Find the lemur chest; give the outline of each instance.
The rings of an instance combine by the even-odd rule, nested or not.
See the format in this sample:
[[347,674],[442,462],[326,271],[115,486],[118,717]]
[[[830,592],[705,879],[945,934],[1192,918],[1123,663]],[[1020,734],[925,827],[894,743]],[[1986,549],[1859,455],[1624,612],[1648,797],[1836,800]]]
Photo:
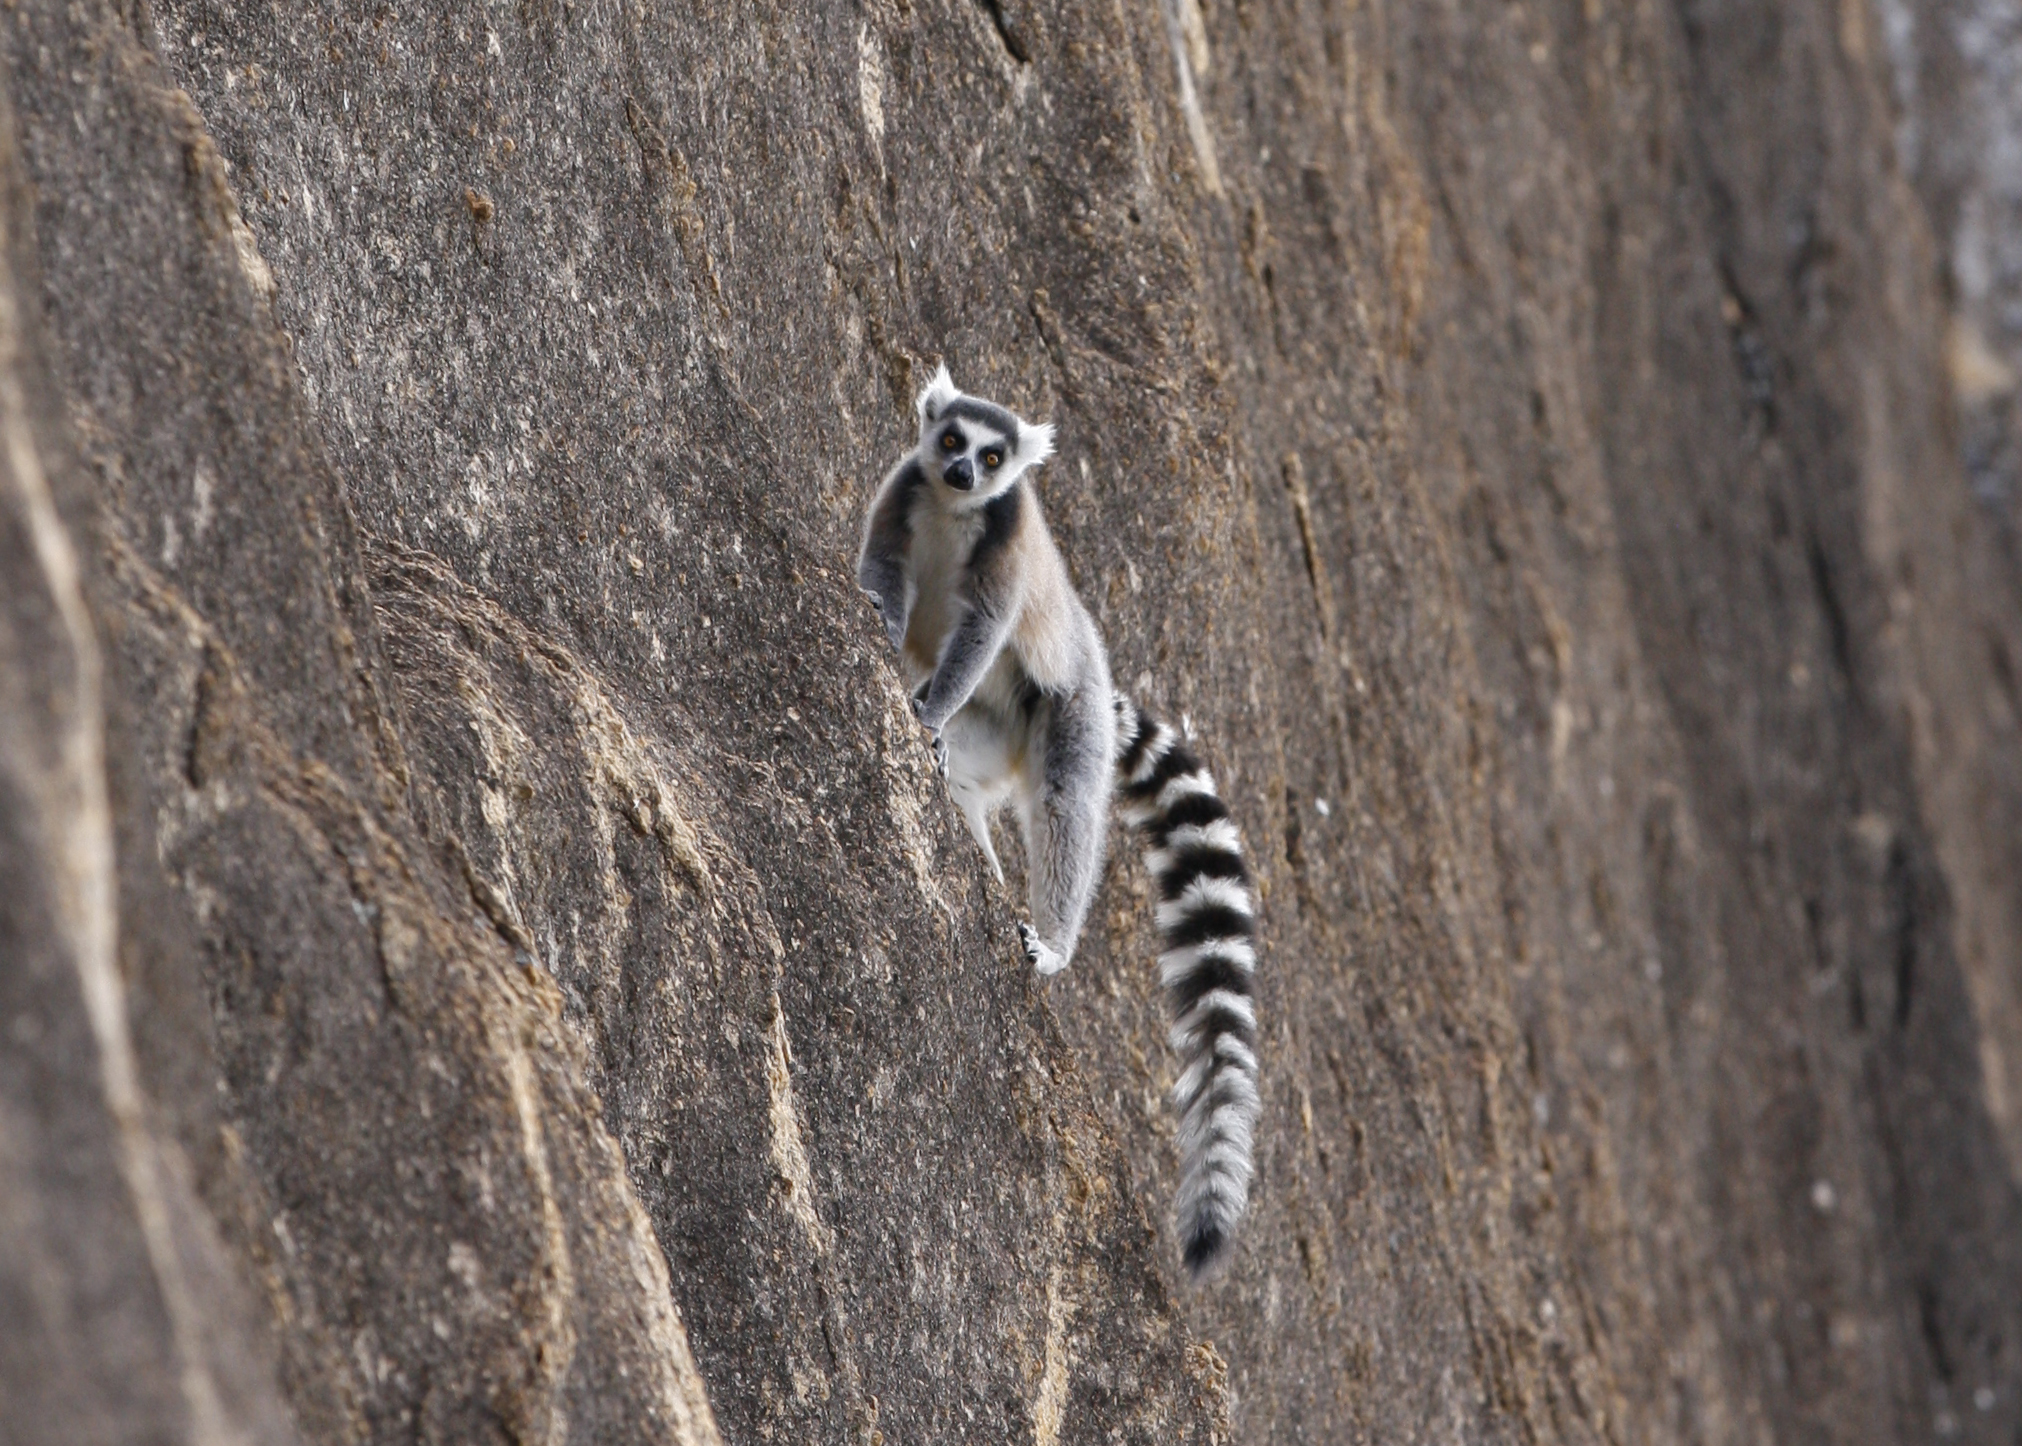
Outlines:
[[[913,516],[913,538],[907,565],[915,591],[904,648],[910,679],[915,684],[934,672],[949,634],[962,622],[970,608],[964,589],[973,554],[986,525],[980,511],[956,513],[924,506]],[[1015,692],[1015,673],[1020,665],[1008,646],[996,661],[979,692],[986,695],[1007,689]]]
[[932,506],[918,508],[912,520],[913,537],[907,564],[915,594],[904,647],[909,661],[924,675],[934,669],[946,638],[968,612],[962,588],[968,561],[982,532],[982,519],[976,515],[950,514]]

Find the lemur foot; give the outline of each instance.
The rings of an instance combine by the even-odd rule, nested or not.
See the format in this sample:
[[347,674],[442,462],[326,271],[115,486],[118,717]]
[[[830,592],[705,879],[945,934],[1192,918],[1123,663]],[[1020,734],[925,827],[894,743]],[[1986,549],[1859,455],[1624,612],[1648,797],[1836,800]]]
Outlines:
[[1029,924],[1022,922],[1017,925],[1022,950],[1027,961],[1043,976],[1052,976],[1067,967],[1067,959],[1044,943]]

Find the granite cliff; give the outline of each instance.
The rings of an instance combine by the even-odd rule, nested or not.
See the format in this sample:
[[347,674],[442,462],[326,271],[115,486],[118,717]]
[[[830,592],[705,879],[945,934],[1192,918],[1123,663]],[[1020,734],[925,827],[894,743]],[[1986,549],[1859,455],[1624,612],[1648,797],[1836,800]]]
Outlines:
[[[2022,605],[2010,525],[1983,485],[1987,409],[2013,392],[1957,239],[1998,175],[1998,130],[1945,130],[1960,4],[1691,0],[1170,0],[1101,8],[1001,0],[278,6],[244,0],[11,0],[0,23],[0,1440],[11,1442],[2012,1442],[2022,1418]],[[1264,901],[1264,1117],[1255,1210],[1228,1278],[1187,1289],[1171,1241],[1168,1085],[1143,871],[1120,849],[1075,969],[1047,983],[1017,965],[1013,910],[945,802],[850,562],[866,497],[908,437],[911,392],[943,357],[964,386],[1061,425],[1041,493],[1123,681],[1195,728],[1253,847]]]

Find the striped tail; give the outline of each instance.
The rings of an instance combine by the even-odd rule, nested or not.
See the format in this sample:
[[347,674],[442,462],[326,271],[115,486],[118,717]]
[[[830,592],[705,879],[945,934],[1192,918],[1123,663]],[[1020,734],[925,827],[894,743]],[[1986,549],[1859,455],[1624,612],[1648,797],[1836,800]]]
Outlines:
[[1198,1281],[1226,1258],[1247,1200],[1252,1171],[1253,1128],[1259,1111],[1254,996],[1256,909],[1239,833],[1209,774],[1174,728],[1144,714],[1119,692],[1117,696],[1117,784],[1122,815],[1147,838],[1146,862],[1160,893],[1156,916],[1161,936],[1160,976],[1173,1022],[1170,1037],[1184,1064],[1172,1097],[1180,1117],[1177,1138],[1182,1170],[1177,1205],[1185,1265]]

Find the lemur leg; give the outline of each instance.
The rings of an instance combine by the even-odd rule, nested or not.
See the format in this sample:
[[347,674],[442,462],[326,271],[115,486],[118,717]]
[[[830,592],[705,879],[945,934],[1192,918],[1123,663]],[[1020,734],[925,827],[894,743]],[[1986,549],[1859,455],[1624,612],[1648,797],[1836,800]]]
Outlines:
[[950,793],[978,843],[994,876],[1002,883],[1003,872],[993,844],[989,822],[990,815],[1003,801],[1014,777],[1010,743],[1000,722],[979,707],[969,706],[953,715],[943,733],[947,762],[946,775]]
[[1028,751],[1020,805],[1028,862],[1032,925],[1019,927],[1026,955],[1042,975],[1057,973],[1071,962],[1081,929],[1101,877],[1112,783],[1115,721],[1107,689],[1089,689],[1050,701],[1037,725],[1036,747]]

